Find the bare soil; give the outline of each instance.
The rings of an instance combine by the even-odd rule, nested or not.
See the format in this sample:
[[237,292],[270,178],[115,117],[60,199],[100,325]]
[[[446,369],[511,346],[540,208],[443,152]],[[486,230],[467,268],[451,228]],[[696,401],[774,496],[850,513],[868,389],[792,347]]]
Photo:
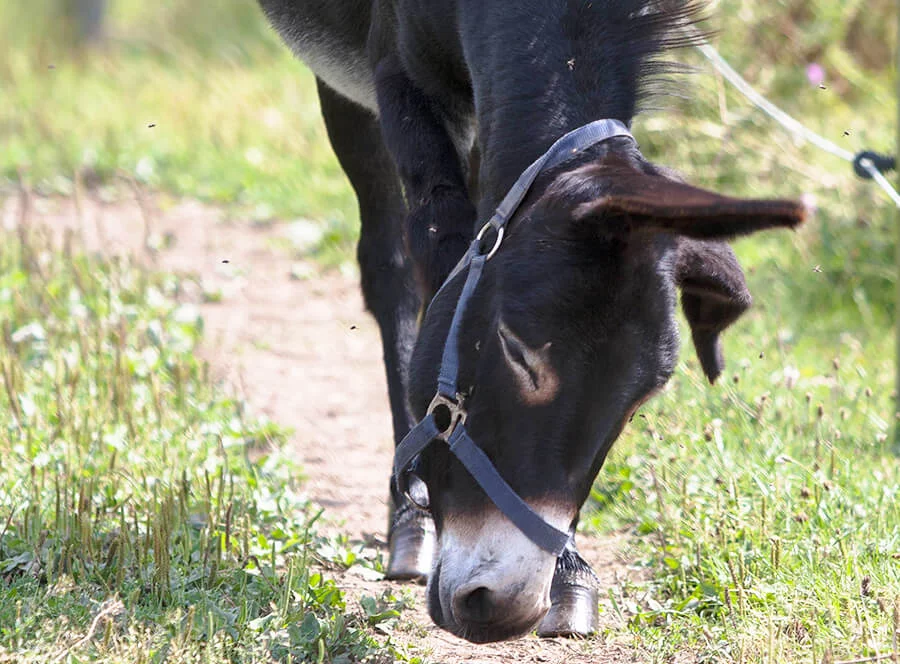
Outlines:
[[[67,199],[43,198],[22,194],[0,202],[0,221],[9,228],[26,218],[29,223],[45,224],[58,231],[71,227],[91,250],[139,256],[166,271],[194,275],[200,285],[187,296],[198,304],[204,317],[206,338],[202,352],[217,376],[257,411],[294,430],[290,445],[307,476],[305,486],[312,500],[325,507],[323,530],[384,547],[387,513],[386,497],[393,445],[378,331],[373,319],[364,311],[356,275],[323,270],[310,261],[299,260],[284,249],[290,225],[278,223],[260,225],[228,217],[222,210],[192,201],[171,201],[138,193],[132,199],[103,201],[97,193]],[[422,586],[407,584],[416,597],[415,608],[405,611],[395,641],[409,644],[409,650],[427,661],[476,664],[483,662],[623,662],[644,661],[607,601],[601,607],[601,635],[587,640],[525,638],[500,644],[473,645],[436,628],[428,618]],[[622,581],[635,573],[627,567],[626,537],[596,538],[581,535],[579,548],[598,574],[603,588],[620,588]],[[364,594],[380,596],[389,582],[365,580],[351,569],[336,579],[353,600]],[[148,252],[145,246],[165,239],[166,248]],[[211,294],[221,294],[219,302],[206,302]]]

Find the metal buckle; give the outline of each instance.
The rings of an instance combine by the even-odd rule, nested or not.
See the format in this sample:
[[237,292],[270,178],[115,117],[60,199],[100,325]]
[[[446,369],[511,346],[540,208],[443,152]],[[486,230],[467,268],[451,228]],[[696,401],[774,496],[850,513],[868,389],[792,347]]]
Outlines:
[[[428,408],[427,414],[434,416],[435,424],[439,431],[437,438],[446,442],[453,433],[458,425],[465,422],[468,413],[462,404],[463,398],[458,394],[455,400],[438,393],[434,398]],[[437,409],[446,409],[446,413],[441,412]],[[446,426],[442,427],[443,422],[446,422]]]
[[[440,429],[434,439],[442,440],[446,443],[459,424],[464,423],[468,413],[462,405],[464,399],[458,393],[455,400],[438,393],[434,398],[428,408],[426,416],[433,416],[436,428]],[[427,487],[414,471],[420,457],[416,456],[407,467],[400,470],[394,478],[398,490],[415,508],[427,512],[429,508],[429,499]],[[413,476],[419,486],[413,487]]]
[[493,246],[486,256],[485,261],[489,260],[497,253],[504,238],[505,232],[505,226],[494,226],[490,221],[481,228],[476,237],[476,241],[480,242],[492,228],[497,231],[497,237]]

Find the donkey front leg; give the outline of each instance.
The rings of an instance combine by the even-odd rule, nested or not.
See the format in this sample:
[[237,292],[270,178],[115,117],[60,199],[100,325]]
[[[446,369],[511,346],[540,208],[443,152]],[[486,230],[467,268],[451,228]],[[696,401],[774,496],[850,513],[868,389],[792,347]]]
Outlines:
[[598,579],[588,563],[578,553],[572,540],[569,545],[558,559],[550,590],[551,608],[540,623],[537,632],[538,636],[545,637],[572,636],[587,636],[596,632],[599,624],[598,600],[599,602]]
[[[411,266],[403,247],[401,229],[406,210],[399,179],[390,156],[384,145],[377,119],[372,113],[348,100],[319,81],[320,102],[329,137],[336,154],[357,195],[361,220],[358,254],[364,299],[379,324],[396,445],[412,426],[406,396],[406,372],[416,333],[416,317],[421,304],[413,282]],[[392,491],[389,528],[390,555],[387,576],[393,579],[423,578],[430,570],[435,534],[431,519],[411,507],[405,498]]]
[[434,295],[465,251],[473,235],[476,211],[470,199],[459,154],[447,131],[437,104],[420,90],[406,74],[397,55],[390,53],[376,59],[375,81],[382,133],[404,185],[409,211],[405,226],[407,246],[414,262],[417,277],[426,302]]

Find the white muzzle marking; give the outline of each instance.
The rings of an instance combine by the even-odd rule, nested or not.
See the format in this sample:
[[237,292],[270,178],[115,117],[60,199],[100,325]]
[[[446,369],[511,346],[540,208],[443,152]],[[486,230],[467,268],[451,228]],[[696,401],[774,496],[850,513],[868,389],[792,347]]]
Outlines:
[[[536,545],[492,505],[488,516],[458,516],[447,519],[442,530],[438,556],[434,563],[440,563],[439,595],[443,616],[452,618],[456,624],[464,625],[467,617],[458,615],[460,596],[479,588],[485,589],[490,594],[498,616],[497,622],[515,625],[537,622],[550,607],[550,587],[557,558]],[[575,516],[573,510],[550,506],[531,506],[549,524],[566,531]]]

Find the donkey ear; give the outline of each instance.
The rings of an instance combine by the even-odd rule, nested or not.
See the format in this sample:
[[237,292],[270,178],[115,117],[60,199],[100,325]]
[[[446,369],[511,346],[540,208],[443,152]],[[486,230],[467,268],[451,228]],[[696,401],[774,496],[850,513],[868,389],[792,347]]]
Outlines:
[[712,384],[724,369],[724,361],[719,334],[751,306],[752,298],[746,286],[743,272],[731,247],[720,241],[700,241],[681,237],[679,241],[675,273],[675,278],[682,291],[682,307],[691,328],[694,345],[703,370]]
[[783,227],[793,228],[803,221],[806,210],[800,203],[786,200],[758,200],[727,197],[682,183],[665,177],[634,173],[619,173],[608,178],[608,187],[604,196],[579,206],[575,210],[575,219],[625,217],[633,229],[643,228],[667,231],[698,239],[727,239],[770,228]]

